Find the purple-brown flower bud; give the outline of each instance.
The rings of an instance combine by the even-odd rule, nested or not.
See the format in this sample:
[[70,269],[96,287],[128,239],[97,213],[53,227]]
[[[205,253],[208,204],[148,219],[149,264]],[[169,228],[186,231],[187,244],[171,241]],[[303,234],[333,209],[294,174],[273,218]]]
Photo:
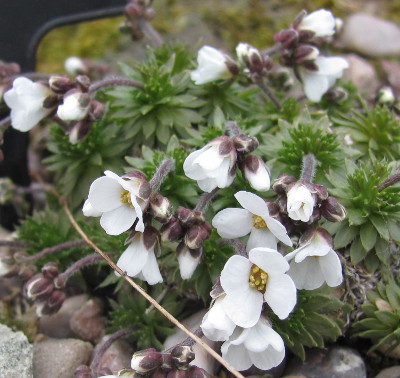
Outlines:
[[302,45],[297,48],[296,48],[294,56],[296,64],[302,64],[306,61],[311,61],[315,60],[318,56],[319,55],[319,51],[316,47],[309,45]]
[[32,278],[36,270],[35,266],[31,265],[27,266],[23,266],[19,269],[18,274],[19,279],[24,282]]
[[55,94],[51,94],[44,99],[42,106],[46,109],[51,109],[57,106],[60,102],[59,97],[58,95],[54,93]]
[[24,288],[24,292],[27,299],[34,299],[32,300],[48,298],[55,288],[51,280],[43,277],[43,274],[39,273],[34,276],[25,284]]
[[267,167],[261,158],[257,156],[251,155],[247,155],[243,160],[241,168],[242,172],[244,176],[250,184],[253,189],[260,191],[265,191],[269,190],[270,186],[270,180],[269,171]]
[[51,89],[56,93],[60,94],[64,94],[65,93],[73,88],[73,83],[69,77],[65,76],[51,76],[49,80],[49,84],[50,88]]
[[137,372],[137,373],[142,374],[147,373],[158,368],[162,363],[162,356],[160,352],[153,348],[149,348],[135,353],[133,354],[131,362],[131,368]]
[[176,213],[177,217],[181,223],[182,225],[186,225],[192,218],[192,211],[189,209],[182,206],[179,206],[177,209]]
[[299,32],[293,29],[284,29],[275,34],[274,38],[276,43],[281,43],[284,47],[289,49],[294,47],[298,42],[299,38]]
[[149,183],[144,173],[140,171],[134,170],[129,172],[122,176],[123,179],[129,181],[130,178],[136,179],[140,182],[139,187],[139,197],[144,200],[145,200],[149,199],[152,191]]
[[194,360],[195,356],[195,354],[192,348],[192,347],[185,345],[179,345],[174,348],[171,352],[172,359],[174,364],[178,369],[187,368],[190,362]]
[[313,188],[316,195],[319,200],[319,201],[323,201],[327,199],[328,197],[328,192],[325,186],[320,184],[314,184]]
[[321,212],[320,208],[316,207],[314,207],[313,211],[307,223],[310,224],[311,224],[320,220],[321,218]]
[[174,367],[171,354],[167,353],[163,353],[162,356],[162,362],[160,368],[163,372],[167,373],[173,370],[174,368]]
[[69,134],[69,140],[71,144],[75,144],[83,140],[88,134],[91,129],[92,125],[92,123],[86,119],[84,119],[77,122],[72,123],[72,124],[68,132]]
[[191,365],[188,371],[188,378],[210,378],[211,376],[207,371],[202,368],[198,367],[194,365]]
[[91,83],[89,77],[85,75],[77,75],[75,79],[77,85],[82,92],[88,92],[89,88]]
[[48,262],[50,263],[46,263],[41,269],[42,275],[43,273],[44,278],[51,279],[53,279],[59,275],[59,272],[57,263],[53,262]]
[[57,313],[59,309],[60,309],[66,298],[66,294],[60,290],[56,290],[51,293],[51,294],[49,298],[45,301],[44,306],[41,307],[39,316],[42,315],[51,315]]
[[157,193],[151,198],[150,203],[150,210],[153,217],[160,222],[165,224],[166,223],[170,220],[172,215],[171,212],[171,207],[172,207],[171,203],[168,198],[165,197],[158,193]]
[[234,146],[237,152],[237,153],[246,154],[254,151],[259,145],[258,139],[255,137],[247,135],[243,135],[235,136],[233,139]]
[[96,100],[91,100],[90,105],[89,114],[90,120],[95,121],[97,121],[103,118],[105,110],[105,108],[104,104]]
[[324,218],[331,222],[339,222],[344,220],[346,216],[346,211],[343,205],[341,205],[337,199],[333,197],[329,196],[326,200],[322,202],[321,207],[321,213]]
[[161,240],[164,241],[174,242],[180,240],[183,235],[183,229],[180,222],[177,218],[173,217],[167,222],[167,223],[162,226],[160,230],[161,236]]
[[147,225],[143,233],[143,243],[147,250],[152,250],[159,239],[160,237],[158,230],[153,227]]
[[283,173],[276,179],[272,187],[275,192],[282,195],[286,193],[288,186],[297,180],[295,177],[285,173]]
[[211,226],[206,222],[205,222],[201,225],[195,225],[191,226],[187,232],[186,232],[184,240],[185,244],[191,249],[197,249],[201,247],[204,241],[205,240],[209,238],[211,234]]

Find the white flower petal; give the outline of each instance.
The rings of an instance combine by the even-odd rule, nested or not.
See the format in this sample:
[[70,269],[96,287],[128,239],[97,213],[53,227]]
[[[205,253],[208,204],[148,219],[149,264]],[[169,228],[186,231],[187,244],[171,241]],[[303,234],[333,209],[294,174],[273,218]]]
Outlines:
[[278,239],[285,244],[289,246],[292,246],[293,244],[289,236],[288,236],[286,228],[277,220],[271,217],[267,217],[269,218],[264,219],[268,228],[275,236]]
[[222,344],[221,349],[222,357],[231,364],[238,370],[241,371],[246,370],[251,367],[252,363],[249,355],[246,349],[244,349],[242,345],[237,346],[233,344],[229,341],[227,341]]
[[295,284],[297,289],[313,290],[318,288],[322,286],[325,280],[320,268],[318,260],[320,258],[307,257],[303,262],[297,263],[294,261],[291,262],[290,267],[288,274],[293,280]]
[[199,264],[201,257],[201,256],[200,252],[196,258],[192,256],[188,248],[186,248],[180,253],[179,253],[177,257],[179,265],[180,274],[183,280],[184,279],[190,279]]
[[324,94],[329,88],[329,81],[327,77],[322,75],[318,75],[317,73],[300,69],[301,76],[304,84],[304,91],[308,99],[313,102],[319,102]]
[[197,183],[201,190],[205,192],[209,193],[218,186],[215,178],[210,177],[210,178],[203,179],[201,180],[197,180]]
[[109,235],[118,235],[128,230],[132,226],[134,222],[137,217],[135,210],[125,205],[121,205],[121,206],[113,210],[103,213],[100,219],[100,224]]
[[284,274],[289,268],[289,264],[281,254],[275,250],[267,248],[254,248],[249,253],[249,260],[254,264],[258,266],[268,274]]
[[235,294],[238,292],[246,291],[250,288],[249,285],[249,278],[251,263],[247,258],[238,255],[234,255],[228,259],[221,273],[220,279],[221,285],[224,290],[226,294]]
[[82,209],[83,214],[86,216],[98,217],[102,215],[102,212],[94,209],[89,201],[90,200],[86,200]]
[[262,370],[268,370],[279,365],[283,361],[285,354],[285,350],[277,350],[269,346],[266,350],[260,353],[250,352],[249,353],[250,358],[252,363],[258,368]]
[[215,215],[212,221],[212,225],[216,228],[219,235],[223,238],[229,239],[241,237],[247,235],[251,231],[252,227],[253,218],[250,212],[244,209],[234,208],[228,208],[223,210],[222,210]]
[[215,170],[220,166],[224,159],[219,153],[218,149],[213,146],[209,146],[208,148],[203,149],[202,153],[198,155],[194,161],[193,160],[193,165],[198,165],[205,170],[209,171],[213,171]]
[[235,198],[237,199],[240,205],[244,208],[248,210],[253,214],[258,215],[262,217],[269,216],[269,211],[267,205],[263,199],[256,195],[250,192],[244,191],[240,191],[235,194]]
[[341,284],[343,280],[342,269],[341,263],[339,258],[335,251],[331,250],[328,254],[322,257],[318,258],[318,261],[323,275],[328,286],[335,287]]
[[260,247],[265,248],[270,248],[276,250],[277,248],[277,240],[274,234],[265,228],[260,229],[252,228],[249,239],[248,239],[246,247],[247,251]]
[[260,163],[261,165],[257,171],[258,172],[253,172],[245,167],[244,172],[245,177],[249,182],[252,188],[253,188],[258,191],[266,191],[270,189],[270,177],[269,172],[264,162],[263,163],[260,158]]
[[153,250],[149,251],[148,252],[148,258],[142,270],[142,275],[149,285],[154,285],[163,281],[155,255]]
[[348,68],[349,64],[347,60],[341,57],[328,57],[320,56],[314,61],[318,67],[318,74],[326,76],[332,76],[336,79],[342,76],[342,71]]
[[63,100],[63,104],[58,107],[57,112],[58,117],[63,120],[68,122],[71,121],[78,121],[84,119],[88,113],[89,109],[89,104],[85,107],[81,106],[80,99],[83,93],[77,92],[69,95],[65,95]]
[[123,253],[120,257],[117,263],[121,270],[126,272],[129,277],[135,277],[143,268],[148,261],[149,253],[141,241],[140,235],[139,234],[135,236],[134,240]]
[[116,180],[110,177],[102,176],[94,181],[91,185],[89,191],[88,199],[94,209],[101,212],[107,212],[116,209],[122,205],[121,198],[122,187]]
[[311,13],[305,16],[298,26],[298,30],[309,30],[314,32],[316,37],[324,37],[331,36],[335,33],[335,29],[336,23],[335,19],[331,12],[324,9],[319,10]]
[[271,308],[274,313],[281,319],[287,318],[290,313],[293,309],[297,301],[296,293],[296,289],[295,285],[293,281],[288,275],[284,274],[272,274],[268,272],[269,276],[268,278],[266,290],[264,296],[265,300]]

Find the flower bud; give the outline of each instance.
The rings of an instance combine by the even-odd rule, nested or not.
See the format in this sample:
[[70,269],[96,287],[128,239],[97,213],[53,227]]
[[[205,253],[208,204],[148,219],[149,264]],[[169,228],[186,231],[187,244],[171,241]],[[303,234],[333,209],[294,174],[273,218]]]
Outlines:
[[89,116],[91,121],[97,121],[103,118],[105,112],[105,108],[104,104],[96,100],[91,100],[90,105]]
[[168,198],[165,197],[158,193],[156,193],[150,201],[150,206],[151,214],[152,214],[154,218],[162,223],[167,223],[171,218],[171,208],[172,206]]
[[331,88],[324,94],[324,98],[328,101],[335,104],[339,104],[346,100],[347,99],[349,95],[347,91],[344,88],[340,87],[334,87],[336,88]]
[[52,109],[58,105],[59,103],[59,98],[57,94],[53,93],[44,98],[42,105],[43,108],[48,109]]
[[65,60],[64,67],[67,72],[72,75],[85,74],[87,74],[88,70],[88,67],[83,60],[77,57],[70,57]]
[[66,298],[66,294],[60,290],[56,290],[51,293],[50,297],[46,300],[45,304],[41,307],[40,311],[39,316],[44,315],[51,315],[57,313],[59,309],[60,309]]
[[320,201],[323,201],[327,199],[328,197],[328,192],[325,186],[320,184],[314,184],[314,188],[315,193]]
[[74,373],[73,378],[92,378],[91,370],[88,366],[84,365],[82,365],[77,368],[76,369]]
[[160,367],[160,368],[163,372],[167,373],[173,370],[174,368],[174,367],[171,354],[167,353],[163,353],[162,356],[162,363]]
[[131,362],[131,368],[140,374],[147,373],[158,368],[162,362],[162,356],[160,352],[153,348],[150,348],[134,353]]
[[128,181],[131,179],[135,179],[139,181],[139,197],[144,200],[145,200],[149,199],[152,191],[149,183],[144,173],[140,171],[134,170],[129,172],[122,176],[124,180]]
[[316,207],[314,207],[313,211],[307,223],[310,224],[311,224],[320,220],[321,218],[321,212],[320,208]]
[[51,89],[56,93],[63,94],[72,89],[73,87],[73,83],[69,77],[65,76],[51,76],[49,80],[49,84],[50,88]]
[[174,242],[180,240],[183,234],[183,229],[178,219],[174,217],[172,217],[167,223],[162,226],[160,230],[161,236],[161,240],[164,241]]
[[391,87],[387,86],[382,88],[379,90],[377,101],[380,104],[393,104],[395,101],[395,96]]
[[244,176],[250,184],[253,189],[260,191],[265,191],[269,190],[270,186],[270,180],[269,171],[262,159],[256,156],[252,155],[246,155],[243,161],[242,168],[242,172]]
[[299,220],[303,222],[308,222],[313,212],[316,202],[314,193],[307,184],[299,181],[294,183],[290,184],[287,191],[287,212],[289,217],[294,220]]
[[48,262],[50,263],[46,263],[41,269],[42,275],[43,273],[44,278],[51,279],[53,279],[59,275],[59,272],[57,263],[53,262]]
[[191,249],[197,249],[201,247],[204,241],[205,240],[209,238],[211,234],[211,226],[206,222],[205,222],[201,225],[194,225],[189,228],[189,229],[186,233],[184,239],[185,244]]
[[177,248],[177,257],[179,265],[180,272],[182,279],[189,279],[191,278],[201,259],[203,251],[202,247],[195,249],[190,249],[185,243],[181,242]]
[[65,94],[63,100],[63,104],[58,107],[57,114],[58,117],[66,122],[83,120],[87,115],[89,111],[90,99],[89,95],[76,90],[72,90]]
[[89,89],[91,83],[89,77],[85,75],[80,75],[76,76],[75,80],[79,88],[83,92],[87,92]]
[[176,212],[177,217],[181,223],[182,225],[186,225],[192,218],[192,211],[189,209],[182,206],[179,206]]
[[300,45],[295,51],[294,57],[295,57],[296,64],[301,64],[305,62],[306,61],[315,60],[319,55],[319,51],[316,47],[309,45]]
[[193,351],[192,347],[185,345],[179,345],[174,348],[171,352],[172,359],[174,364],[178,369],[186,367],[190,362],[194,360],[195,356],[195,354]]
[[346,216],[346,211],[343,205],[341,205],[337,199],[333,197],[329,196],[326,200],[322,202],[321,207],[321,213],[324,218],[331,222],[340,222],[344,220]]
[[202,368],[198,367],[194,365],[191,365],[188,371],[188,378],[210,378],[211,376],[207,371]]
[[247,135],[240,135],[234,137],[233,140],[234,145],[237,152],[238,153],[246,154],[254,151],[259,145],[258,138]]
[[54,288],[52,281],[48,279],[43,277],[44,276],[40,273],[34,276],[25,284],[24,291],[26,298],[31,299],[41,299],[46,298],[53,292]]
[[69,140],[71,144],[75,144],[81,141],[87,136],[90,131],[92,126],[91,122],[85,119],[80,121],[73,123],[73,125],[69,130]]
[[147,250],[152,250],[159,239],[160,236],[158,230],[153,227],[147,225],[143,233],[143,243]]
[[242,66],[246,67],[252,72],[261,72],[264,67],[264,61],[258,49],[255,48],[249,44],[245,43],[241,43],[236,47],[236,51],[239,61]]
[[299,38],[298,32],[296,30],[292,29],[283,29],[274,35],[275,42],[280,43],[286,48],[290,49],[294,47],[298,42]]
[[283,173],[276,179],[272,187],[274,191],[278,194],[285,194],[289,185],[297,180],[296,179],[295,177],[285,173]]

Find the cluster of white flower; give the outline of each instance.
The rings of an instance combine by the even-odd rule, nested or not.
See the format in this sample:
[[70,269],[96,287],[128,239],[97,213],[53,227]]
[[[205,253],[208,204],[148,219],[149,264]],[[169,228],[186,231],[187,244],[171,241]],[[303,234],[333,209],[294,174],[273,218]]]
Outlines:
[[[344,70],[349,67],[347,60],[341,57],[329,57],[321,56],[319,50],[315,45],[318,39],[331,37],[335,33],[338,23],[330,11],[322,9],[308,15],[302,14],[289,29],[285,29],[276,34],[276,41],[281,44],[281,62],[288,66],[297,68],[296,73],[303,84],[305,93],[308,99],[314,102],[319,102],[323,96],[343,74]],[[257,49],[246,43],[240,43],[235,50],[239,59],[236,63],[229,56],[210,46],[203,46],[198,53],[198,68],[191,73],[192,80],[199,85],[221,79],[226,79],[241,72],[245,74],[255,72],[259,74],[263,72],[268,76],[268,71],[272,66],[272,59],[260,53]]]

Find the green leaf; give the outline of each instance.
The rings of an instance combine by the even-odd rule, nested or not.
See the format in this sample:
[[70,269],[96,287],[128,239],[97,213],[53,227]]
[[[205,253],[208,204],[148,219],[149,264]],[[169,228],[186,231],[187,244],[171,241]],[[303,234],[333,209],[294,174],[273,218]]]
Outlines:
[[400,225],[398,221],[390,220],[388,221],[388,225],[390,236],[391,239],[398,243],[400,243]]
[[347,215],[350,225],[360,225],[366,222],[367,220],[367,216],[366,218],[364,214],[361,209],[348,208],[347,211]]
[[357,227],[349,226],[348,222],[344,221],[340,226],[334,238],[334,243],[335,249],[340,249],[345,247],[349,244],[351,243],[358,233],[358,229]]
[[400,288],[393,279],[389,282],[389,283],[386,288],[386,292],[388,300],[393,309],[394,309],[399,312],[400,308]]
[[380,261],[386,265],[388,265],[389,264],[391,255],[389,245],[386,241],[380,238],[379,238],[375,246],[375,250],[376,254]]
[[370,252],[364,260],[365,267],[366,267],[369,272],[374,272],[379,268],[380,264],[380,262],[378,258],[375,254],[371,253]]
[[360,229],[360,239],[363,246],[366,251],[370,251],[374,246],[377,239],[377,234],[376,230],[372,225],[370,222],[367,222],[362,225]]
[[350,255],[351,261],[353,264],[357,264],[366,258],[368,251],[365,250],[362,244],[360,239],[355,239],[357,240],[354,240],[350,248]]
[[397,328],[400,324],[400,318],[399,316],[387,311],[376,311],[375,314],[376,318],[388,327],[393,328]]
[[369,218],[372,223],[383,239],[389,241],[390,237],[388,226],[388,225],[385,219],[381,216],[379,216],[371,215],[370,218]]

